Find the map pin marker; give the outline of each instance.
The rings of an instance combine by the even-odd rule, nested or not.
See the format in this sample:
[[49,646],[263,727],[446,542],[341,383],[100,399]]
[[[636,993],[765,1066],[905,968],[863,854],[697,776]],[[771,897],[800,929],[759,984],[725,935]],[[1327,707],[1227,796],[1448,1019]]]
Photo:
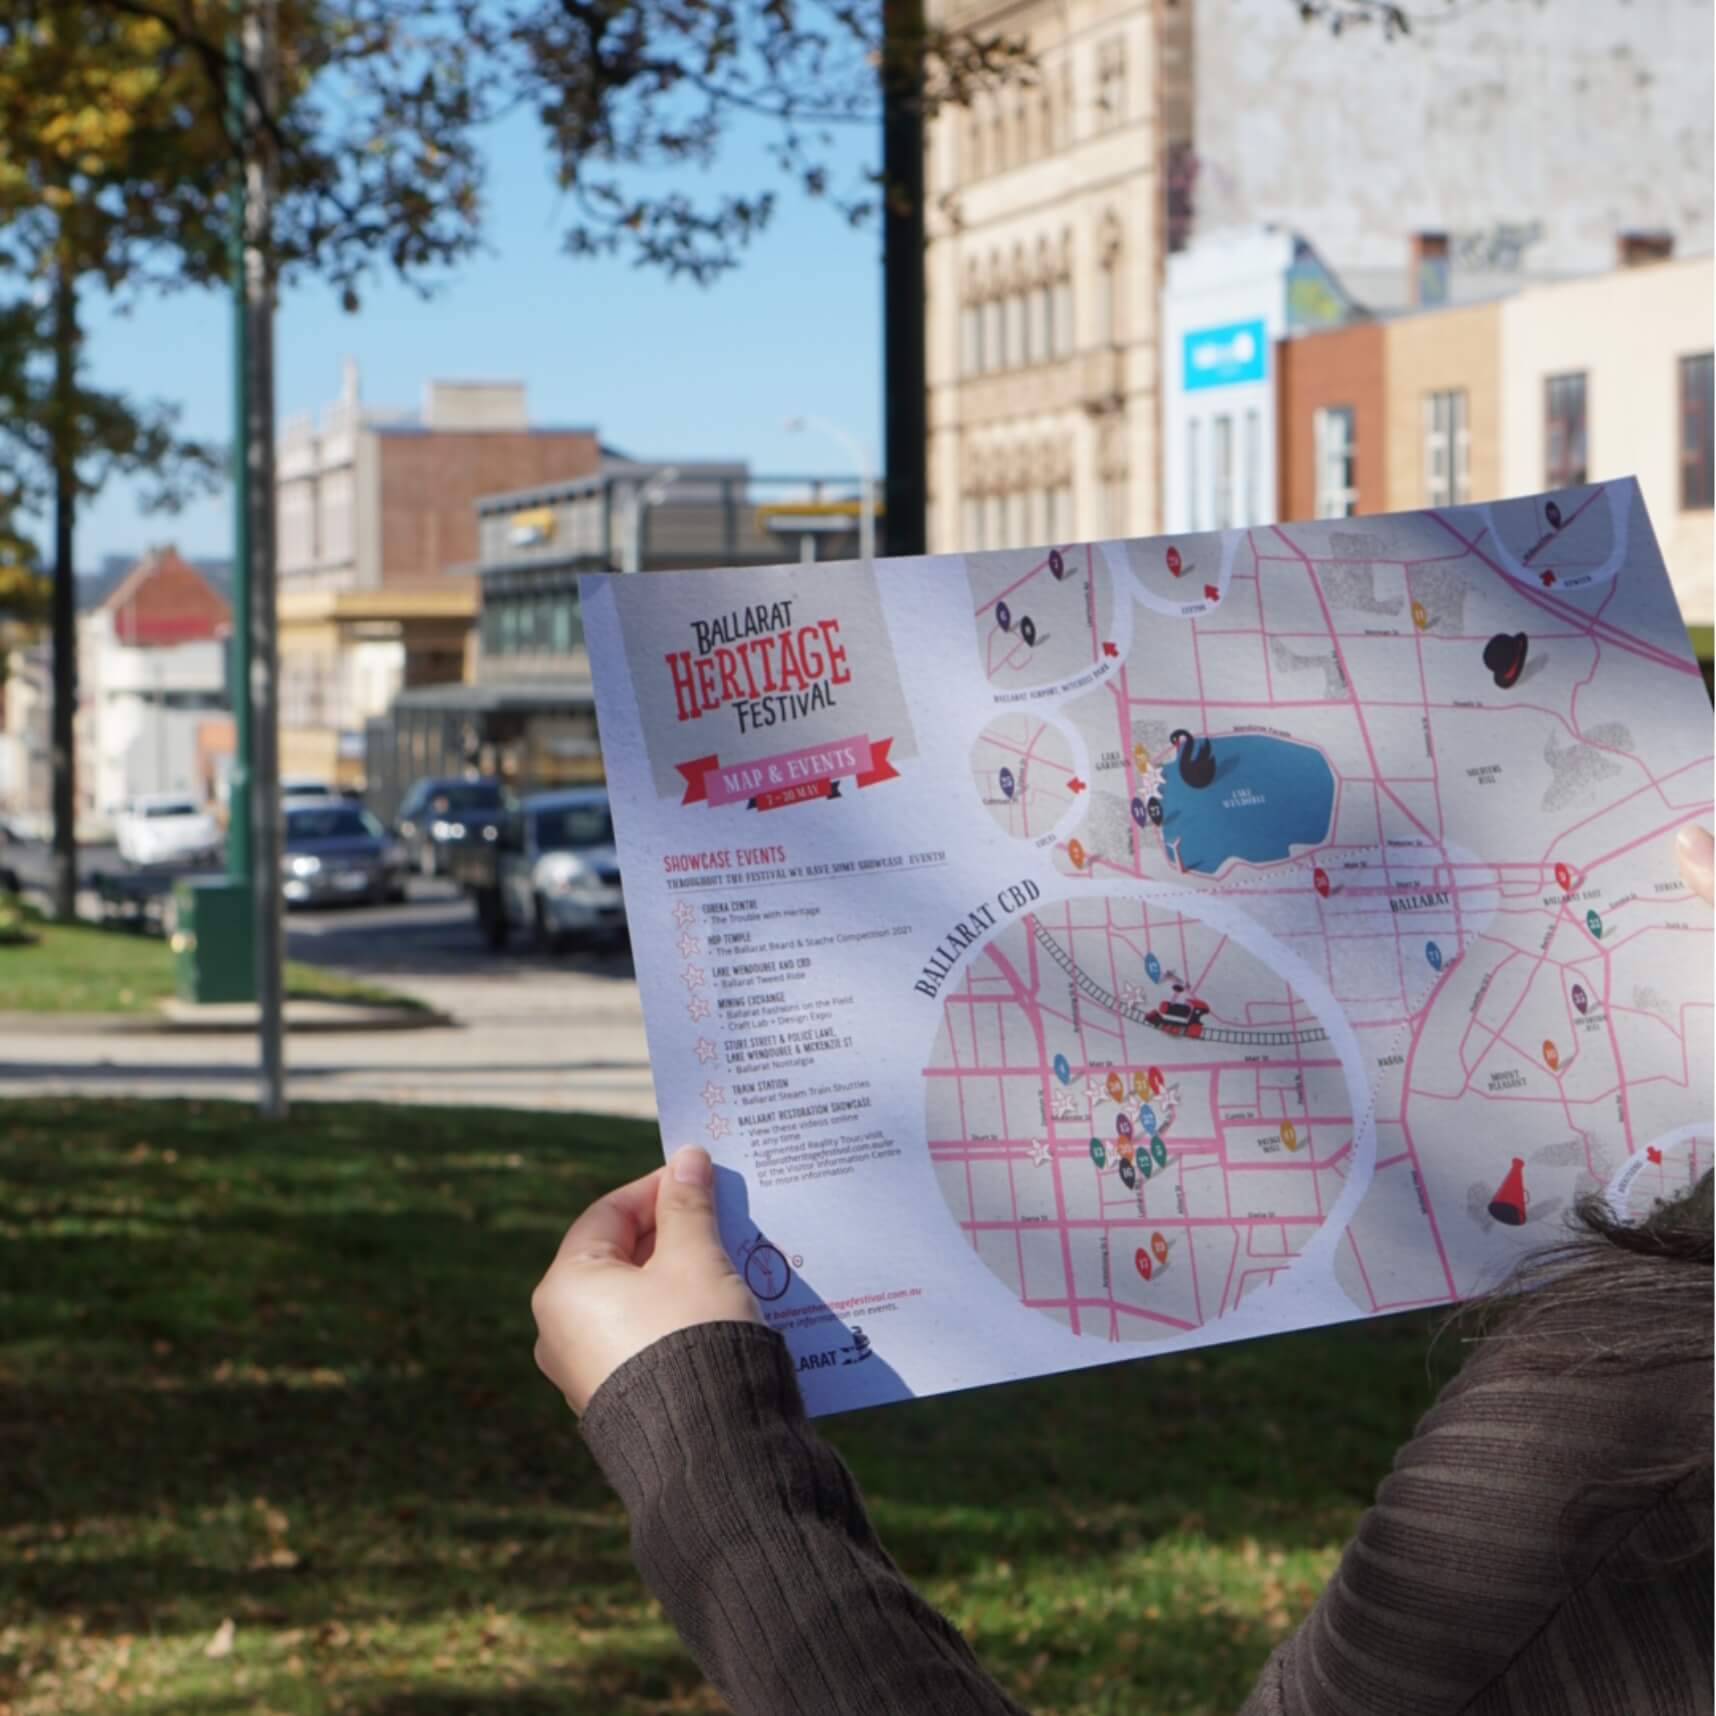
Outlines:
[[1131,1086],[1134,1097],[1140,1102],[1145,1101],[1152,1092],[1148,1077],[1141,1070],[1132,1074]]
[[1554,870],[1555,877],[1558,887],[1565,893],[1571,891],[1572,885],[1572,875],[1566,863],[1556,863]]
[[1427,612],[1419,601],[1413,601],[1411,611],[1414,624],[1417,629],[1424,630],[1428,628],[1429,618]]
[[1111,1100],[1118,1103],[1124,1099],[1125,1087],[1121,1075],[1116,1071],[1111,1071],[1107,1076],[1105,1082],[1105,1088]]
[[1135,1190],[1137,1183],[1137,1173],[1131,1161],[1123,1159],[1119,1165],[1119,1176],[1128,1190]]
[[1128,1115],[1123,1112],[1116,1118],[1116,1127],[1117,1135],[1122,1139],[1131,1140],[1134,1130],[1132,1120]]
[[1152,982],[1159,982],[1161,978],[1161,968],[1159,960],[1154,952],[1146,953],[1145,962],[1145,967],[1147,974]]
[[1166,550],[1166,563],[1171,575],[1177,578],[1181,576],[1183,569],[1183,562],[1177,547],[1171,546]]
[[1075,838],[1068,841],[1066,848],[1067,857],[1075,869],[1082,870],[1084,866],[1086,854],[1081,842]]
[[1602,921],[1598,913],[1593,909],[1587,911],[1586,920],[1587,927],[1592,937],[1598,940],[1602,940],[1603,930]]
[[1296,1151],[1298,1144],[1298,1138],[1295,1126],[1290,1120],[1283,1120],[1279,1127],[1279,1133],[1283,1146],[1289,1151]]
[[1022,616],[1019,622],[1019,634],[1028,647],[1034,646],[1036,639],[1036,630],[1033,620],[1028,616]]
[[1135,823],[1141,827],[1148,827],[1150,819],[1145,801],[1139,797],[1133,797],[1130,803],[1130,812]]
[[1316,867],[1313,871],[1313,883],[1315,890],[1320,897],[1327,898],[1330,891],[1329,879],[1323,869]]
[[1063,1085],[1070,1083],[1071,1073],[1070,1065],[1065,1053],[1055,1055],[1052,1065],[1056,1076]]
[[1151,1279],[1153,1268],[1152,1260],[1149,1252],[1144,1247],[1139,1247],[1135,1252],[1135,1266],[1139,1275],[1147,1282]]
[[1441,971],[1443,963],[1443,956],[1439,946],[1434,940],[1426,943],[1426,958],[1433,971]]
[[1159,1263],[1165,1264],[1168,1256],[1168,1244],[1163,1234],[1159,1231],[1152,1233],[1150,1244],[1156,1259]]
[[1011,610],[1005,601],[997,601],[995,608],[995,616],[998,626],[1005,632],[1010,630],[1012,622]]
[[1052,575],[1057,581],[1063,579],[1066,573],[1066,568],[1064,560],[1059,550],[1051,550],[1048,560],[1048,564]]
[[1089,1151],[1092,1161],[1099,1170],[1106,1165],[1107,1158],[1106,1149],[1101,1139],[1093,1136],[1089,1143]]
[[1582,985],[1575,983],[1571,989],[1571,999],[1575,1007],[1582,1017],[1586,1014],[1588,1007],[1588,996]]
[[1009,801],[1013,799],[1016,787],[1015,779],[1011,770],[1005,766],[999,770],[998,783],[1003,796]]
[[1552,1041],[1546,1039],[1543,1044],[1542,1050],[1544,1061],[1552,1072],[1558,1070],[1560,1059],[1557,1047]]
[[1165,1167],[1167,1162],[1167,1146],[1159,1134],[1152,1138],[1150,1145],[1150,1153],[1158,1167]]

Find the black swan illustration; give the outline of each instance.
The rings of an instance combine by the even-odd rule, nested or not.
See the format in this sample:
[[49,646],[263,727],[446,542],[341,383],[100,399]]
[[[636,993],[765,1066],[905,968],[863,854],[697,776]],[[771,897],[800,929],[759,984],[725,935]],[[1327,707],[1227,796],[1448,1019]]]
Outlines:
[[1178,729],[1170,734],[1170,741],[1176,748],[1181,779],[1186,786],[1195,790],[1208,787],[1215,778],[1216,764],[1210,740],[1205,739],[1200,748],[1193,735],[1185,729]]

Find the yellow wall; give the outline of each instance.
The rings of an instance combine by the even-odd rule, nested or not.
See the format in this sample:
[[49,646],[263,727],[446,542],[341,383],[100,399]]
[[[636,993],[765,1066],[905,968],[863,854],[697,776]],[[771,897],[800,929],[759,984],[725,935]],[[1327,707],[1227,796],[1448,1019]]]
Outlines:
[[1491,302],[1398,318],[1385,324],[1386,511],[1417,509],[1430,505],[1425,476],[1423,400],[1431,392],[1465,389],[1469,438],[1469,499],[1476,502],[1500,498],[1502,464],[1500,392],[1500,303]]

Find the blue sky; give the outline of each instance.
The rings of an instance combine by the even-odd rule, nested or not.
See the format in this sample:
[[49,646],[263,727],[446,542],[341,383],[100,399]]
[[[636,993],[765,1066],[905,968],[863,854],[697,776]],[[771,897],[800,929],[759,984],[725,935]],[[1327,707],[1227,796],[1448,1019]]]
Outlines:
[[[742,457],[760,472],[847,474],[849,461],[837,444],[819,434],[785,432],[786,417],[815,414],[843,427],[880,452],[880,237],[875,225],[852,230],[830,207],[808,202],[784,186],[774,223],[737,270],[710,288],[668,279],[621,261],[576,261],[560,253],[561,207],[533,121],[522,114],[491,134],[487,253],[451,274],[428,301],[394,283],[374,283],[355,317],[320,287],[301,287],[284,296],[277,324],[277,401],[280,415],[321,408],[337,394],[343,355],[358,360],[365,403],[414,407],[428,378],[524,378],[534,423],[595,426],[609,443],[637,456]],[[183,431],[224,441],[229,437],[231,324],[228,301],[215,294],[179,294],[121,313],[93,299],[86,306],[91,384],[179,403]],[[169,539],[189,554],[225,555],[230,549],[230,512],[224,494],[174,515],[145,515],[131,486],[115,481],[84,513],[77,544],[80,568]],[[777,183],[754,138],[740,138],[707,183],[751,190]],[[839,138],[837,160],[850,175],[869,166],[877,137],[865,126]]]

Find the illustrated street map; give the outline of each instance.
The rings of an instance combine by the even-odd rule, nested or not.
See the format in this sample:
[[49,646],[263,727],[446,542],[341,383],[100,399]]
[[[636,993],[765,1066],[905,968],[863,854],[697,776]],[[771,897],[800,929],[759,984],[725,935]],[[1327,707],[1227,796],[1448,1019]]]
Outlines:
[[838,565],[586,578],[581,594],[665,1148],[702,1143],[715,1157],[723,1237],[768,1320],[788,1341],[810,1410],[825,1412],[1452,1300],[1486,1289],[1559,1235],[1573,1199],[1593,1190],[1636,1213],[1690,1185],[1712,1162],[1712,912],[1679,879],[1671,836],[1712,809],[1712,714],[1636,484],[1627,480],[1490,505],[1132,541]]

